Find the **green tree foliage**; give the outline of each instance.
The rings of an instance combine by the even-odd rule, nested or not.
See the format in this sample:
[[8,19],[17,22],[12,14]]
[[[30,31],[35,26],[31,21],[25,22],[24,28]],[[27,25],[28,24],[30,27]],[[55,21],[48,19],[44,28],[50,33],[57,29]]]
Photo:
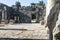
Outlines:
[[31,7],[33,7],[33,9],[36,5],[36,3],[31,3]]
[[35,5],[35,3],[31,3],[31,7],[33,5]]
[[45,7],[45,3],[42,1],[37,2],[39,3],[31,3],[31,7],[35,8],[37,5],[37,7],[41,7],[42,5],[43,9]]
[[37,3],[37,6],[41,6],[45,7],[45,3],[43,1],[39,1],[39,3]]
[[21,7],[20,2],[16,1],[16,3],[15,3],[17,7]]
[[36,3],[31,3],[32,12],[33,11],[35,11]]
[[38,5],[43,6],[45,5],[43,1],[38,1],[40,2],[36,4]]
[[17,12],[19,9],[19,7],[21,7],[20,1],[19,3],[17,0],[15,4],[17,8]]

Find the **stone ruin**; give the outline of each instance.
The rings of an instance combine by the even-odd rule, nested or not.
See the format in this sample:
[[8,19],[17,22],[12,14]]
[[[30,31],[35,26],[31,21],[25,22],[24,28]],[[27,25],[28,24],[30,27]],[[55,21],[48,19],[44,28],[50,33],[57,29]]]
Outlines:
[[[47,10],[48,10],[46,16],[48,16],[46,17],[47,18],[47,25],[46,26],[48,26],[48,29],[49,29],[49,34],[51,35],[49,36],[50,40],[60,40],[60,0],[55,0],[53,1],[53,0],[48,0],[48,6],[47,6]],[[50,7],[50,8],[49,7]],[[48,9],[49,8],[49,9]]]
[[0,23],[4,24],[4,23],[8,24],[9,22],[12,23],[10,22],[19,23],[38,23],[42,20],[44,19],[45,13],[45,7],[43,10],[43,7],[39,7],[31,8],[30,6],[24,7],[26,6],[19,7],[19,10],[17,12],[16,5],[14,5],[11,7],[8,6],[4,4],[0,3]]

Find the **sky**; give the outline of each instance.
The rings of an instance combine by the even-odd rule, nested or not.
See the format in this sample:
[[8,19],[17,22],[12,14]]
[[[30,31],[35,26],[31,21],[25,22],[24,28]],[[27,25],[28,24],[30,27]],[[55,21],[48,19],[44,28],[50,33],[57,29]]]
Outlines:
[[[0,4],[1,3],[5,4],[9,6],[14,5],[16,1],[19,1],[20,2],[22,6],[29,6],[31,2],[32,3],[37,3],[42,0],[0,0]],[[47,1],[48,0],[43,0],[46,5]]]

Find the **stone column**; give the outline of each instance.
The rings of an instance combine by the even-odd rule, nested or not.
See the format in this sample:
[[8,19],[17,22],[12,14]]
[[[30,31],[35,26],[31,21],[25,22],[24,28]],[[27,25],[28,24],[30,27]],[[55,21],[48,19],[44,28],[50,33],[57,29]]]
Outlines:
[[5,20],[7,20],[7,11],[6,13],[7,9],[4,5],[5,16]]
[[5,20],[7,20],[7,14],[5,10]]
[[36,22],[39,23],[39,8],[36,8]]
[[14,18],[15,22],[16,20],[16,15]]
[[4,18],[5,14],[3,9],[2,11],[2,17],[1,24],[5,24],[5,16]]
[[17,18],[18,17],[14,16],[14,20],[16,23],[17,19]]
[[4,11],[2,11],[2,20],[6,19],[4,17]]
[[18,23],[19,21],[19,15],[18,17]]

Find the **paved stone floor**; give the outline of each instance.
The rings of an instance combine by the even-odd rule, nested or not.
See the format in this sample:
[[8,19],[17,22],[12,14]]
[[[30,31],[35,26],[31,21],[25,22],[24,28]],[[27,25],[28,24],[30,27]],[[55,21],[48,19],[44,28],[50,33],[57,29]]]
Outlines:
[[0,38],[22,38],[27,39],[25,38],[32,39],[49,39],[49,35],[47,34],[47,30],[44,26],[37,23],[29,24],[24,24],[26,23],[22,24],[24,23],[20,24],[16,24],[10,25],[11,24],[4,25],[0,25]]

